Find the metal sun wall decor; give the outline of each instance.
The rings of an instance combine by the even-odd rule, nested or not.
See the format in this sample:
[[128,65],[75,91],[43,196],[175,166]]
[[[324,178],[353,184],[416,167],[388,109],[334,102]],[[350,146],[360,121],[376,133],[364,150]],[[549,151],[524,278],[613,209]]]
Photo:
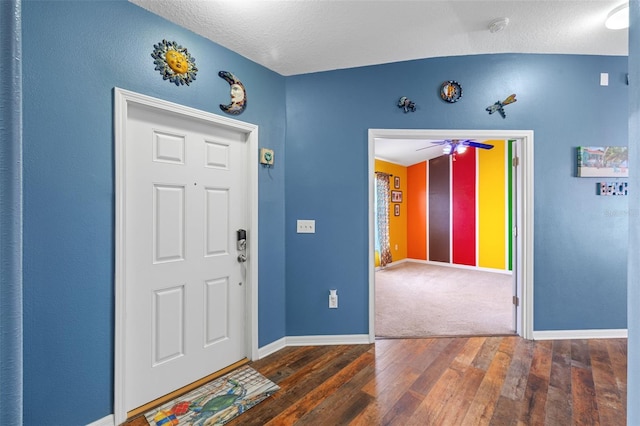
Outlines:
[[247,105],[247,96],[245,88],[242,82],[232,73],[225,71],[219,71],[218,75],[229,83],[230,89],[231,103],[226,105],[220,104],[221,111],[233,115],[237,115],[243,112]]
[[196,79],[196,74],[198,70],[195,64],[195,59],[189,53],[187,49],[179,45],[174,41],[163,40],[154,46],[154,50],[151,55],[154,60],[155,70],[159,71],[164,80],[168,80],[178,86],[184,84],[188,85]]
[[416,104],[408,98],[404,96],[399,99],[397,106],[403,109],[404,113],[411,111],[411,112],[415,112],[416,108]]
[[501,115],[503,119],[506,118],[506,114],[504,110],[504,106],[516,102],[516,94],[512,94],[503,101],[498,101],[486,108],[486,111],[488,111],[490,115],[497,111]]

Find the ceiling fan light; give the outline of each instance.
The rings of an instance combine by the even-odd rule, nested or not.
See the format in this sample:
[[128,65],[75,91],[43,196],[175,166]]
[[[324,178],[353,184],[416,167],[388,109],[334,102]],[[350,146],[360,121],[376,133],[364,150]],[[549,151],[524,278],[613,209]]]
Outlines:
[[450,155],[452,152],[452,146],[448,144],[443,147],[443,153],[446,155]]
[[456,151],[460,154],[466,152],[467,148],[467,147],[463,145],[459,145],[456,147]]
[[629,3],[625,3],[620,5],[615,8],[609,13],[605,22],[605,27],[612,30],[625,29],[629,27]]

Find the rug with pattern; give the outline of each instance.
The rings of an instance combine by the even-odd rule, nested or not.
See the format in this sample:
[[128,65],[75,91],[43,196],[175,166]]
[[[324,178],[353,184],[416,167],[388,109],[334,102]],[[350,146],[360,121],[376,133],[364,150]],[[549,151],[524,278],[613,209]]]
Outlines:
[[252,407],[261,402],[279,389],[277,385],[249,366],[244,366],[219,378],[146,413],[145,417],[151,426],[204,426],[223,425]]

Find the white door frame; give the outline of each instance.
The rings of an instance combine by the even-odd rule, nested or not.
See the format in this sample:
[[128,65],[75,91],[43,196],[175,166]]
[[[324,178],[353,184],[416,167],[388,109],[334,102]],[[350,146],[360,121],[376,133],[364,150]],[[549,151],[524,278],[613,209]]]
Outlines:
[[521,141],[520,160],[519,164],[521,181],[519,187],[520,191],[518,195],[521,201],[519,214],[521,227],[518,231],[518,237],[513,251],[519,254],[515,261],[521,260],[521,264],[515,269],[517,276],[515,280],[523,285],[520,294],[520,318],[522,329],[517,331],[519,335],[526,339],[533,339],[533,270],[534,262],[533,253],[534,221],[534,132],[530,130],[464,130],[442,129],[368,129],[368,171],[369,193],[369,335],[369,342],[373,343],[375,339],[375,254],[374,189],[375,155],[375,138],[396,139],[429,139],[433,140],[452,139],[486,139],[517,140]]
[[120,424],[126,421],[127,414],[125,402],[126,354],[125,272],[126,255],[124,248],[125,225],[124,221],[126,184],[125,179],[125,148],[127,133],[126,125],[129,105],[140,105],[177,114],[207,122],[216,127],[226,127],[245,134],[247,146],[247,204],[250,211],[248,216],[250,221],[247,231],[247,238],[246,315],[246,357],[253,360],[258,358],[258,180],[257,172],[258,156],[258,126],[155,98],[114,87],[115,179],[115,343],[114,366],[114,410],[115,424]]

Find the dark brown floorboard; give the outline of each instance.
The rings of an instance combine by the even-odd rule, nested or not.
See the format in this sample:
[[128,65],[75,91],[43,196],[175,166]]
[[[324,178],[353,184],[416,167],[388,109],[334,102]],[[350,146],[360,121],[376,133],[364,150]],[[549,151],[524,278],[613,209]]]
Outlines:
[[[377,340],[375,344],[307,347],[290,347],[250,364],[254,368],[279,385],[281,389],[269,398],[232,421],[228,426],[265,425],[509,425],[626,425],[626,339],[527,341],[515,336],[487,337]],[[126,426],[142,426],[147,424],[143,417],[128,422]]]

